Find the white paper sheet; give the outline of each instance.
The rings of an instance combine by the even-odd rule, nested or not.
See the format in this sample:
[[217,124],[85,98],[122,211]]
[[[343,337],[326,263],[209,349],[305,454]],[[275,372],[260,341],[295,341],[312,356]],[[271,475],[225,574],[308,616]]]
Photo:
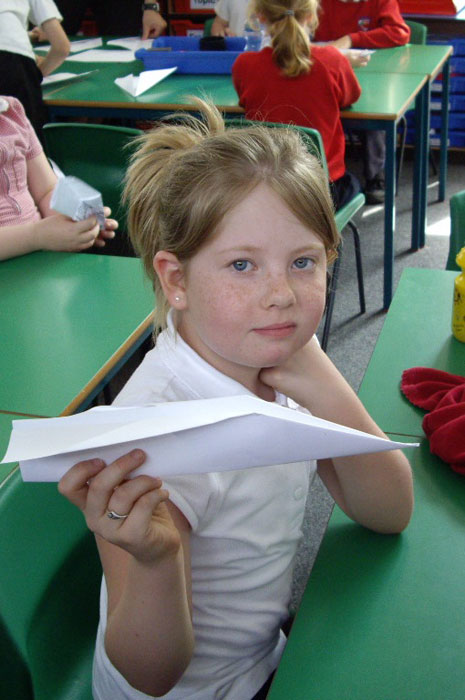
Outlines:
[[[94,38],[86,39],[70,42],[70,52],[73,53],[96,48],[101,47],[103,44],[102,38],[98,37]],[[34,47],[36,51],[49,51],[51,47],[50,45],[46,45],[42,46]]]
[[161,81],[176,70],[176,66],[172,68],[151,70],[141,72],[139,76],[135,76],[132,74],[122,77],[116,78],[114,82],[122,89],[134,97],[138,96],[146,91]]
[[130,62],[135,60],[134,52],[122,49],[123,50],[108,50],[92,49],[68,57],[66,60],[74,62],[90,62],[95,63],[99,62],[118,63]]
[[68,417],[45,419],[14,420],[8,449],[3,459],[5,463],[19,461],[23,480],[28,481],[58,481],[71,466],[84,459],[100,457],[108,463],[137,447],[147,452],[147,460],[132,476],[142,473],[160,476],[222,471],[347,455],[390,450],[411,445],[393,442],[342,426],[247,395],[213,399],[172,402],[143,407],[99,407]]
[[46,87],[47,86],[63,82],[66,82],[84,79],[85,77],[94,73],[98,72],[97,68],[96,70],[87,71],[82,73],[67,73],[69,72],[54,73],[50,75],[43,78],[41,85]]
[[142,48],[148,49],[152,48],[153,39],[142,39],[139,37],[126,37],[118,39],[113,39],[108,41],[107,45],[119,46],[125,49],[130,50],[134,52]]

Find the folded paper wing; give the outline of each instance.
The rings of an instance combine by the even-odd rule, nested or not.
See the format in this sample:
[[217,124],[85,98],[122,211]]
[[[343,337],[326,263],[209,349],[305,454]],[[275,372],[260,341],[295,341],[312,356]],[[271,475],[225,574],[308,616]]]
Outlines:
[[82,460],[99,457],[108,463],[137,447],[147,452],[146,462],[132,476],[143,473],[161,477],[191,473],[215,472],[396,449],[413,445],[397,443],[316,418],[308,414],[246,395],[221,398],[167,403],[132,408],[98,407],[69,417],[13,421],[13,429],[4,462],[19,461],[24,481],[58,481],[71,466]]

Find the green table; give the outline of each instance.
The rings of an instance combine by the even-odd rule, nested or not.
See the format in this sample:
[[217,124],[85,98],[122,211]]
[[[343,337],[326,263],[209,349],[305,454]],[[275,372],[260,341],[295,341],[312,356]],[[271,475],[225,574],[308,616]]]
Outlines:
[[458,273],[442,270],[405,268],[403,272],[394,298],[360,388],[359,396],[371,415],[384,431],[413,436],[424,436],[421,425],[425,412],[411,404],[400,391],[400,381],[403,370],[417,366],[431,367],[465,376],[465,345],[451,335],[451,321],[454,280]]
[[334,510],[280,664],[268,695],[269,700],[463,700],[465,684],[465,607],[464,584],[465,560],[465,478],[456,474],[430,453],[426,440],[422,440],[420,449],[408,451],[415,478],[416,507],[411,523],[401,536],[377,535],[353,523],[338,508]]
[[145,280],[139,259],[88,254],[40,252],[0,262],[0,331],[2,339],[2,380],[0,384],[0,411],[43,416],[68,414],[84,409],[128,358],[151,333],[154,298],[149,282]]

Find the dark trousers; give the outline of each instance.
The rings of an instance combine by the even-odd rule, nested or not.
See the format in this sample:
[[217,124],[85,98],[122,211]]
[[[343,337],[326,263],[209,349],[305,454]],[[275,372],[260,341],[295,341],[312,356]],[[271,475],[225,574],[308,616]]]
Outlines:
[[366,180],[372,180],[379,175],[383,175],[385,160],[385,131],[360,131],[359,134],[362,145],[364,176]]
[[5,51],[0,51],[0,94],[15,97],[21,102],[30,121],[41,142],[43,143],[42,128],[47,121],[48,113],[42,97],[41,88],[42,74],[34,60],[23,55]]

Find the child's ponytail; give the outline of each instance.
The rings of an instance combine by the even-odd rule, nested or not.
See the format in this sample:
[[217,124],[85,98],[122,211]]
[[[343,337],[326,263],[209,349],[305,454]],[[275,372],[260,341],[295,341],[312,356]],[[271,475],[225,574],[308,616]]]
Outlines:
[[295,77],[310,70],[311,64],[311,54],[309,37],[304,23],[308,23],[312,29],[316,29],[318,4],[317,0],[254,0],[251,7],[253,14],[266,22],[272,40],[273,58],[284,74],[289,77]]

